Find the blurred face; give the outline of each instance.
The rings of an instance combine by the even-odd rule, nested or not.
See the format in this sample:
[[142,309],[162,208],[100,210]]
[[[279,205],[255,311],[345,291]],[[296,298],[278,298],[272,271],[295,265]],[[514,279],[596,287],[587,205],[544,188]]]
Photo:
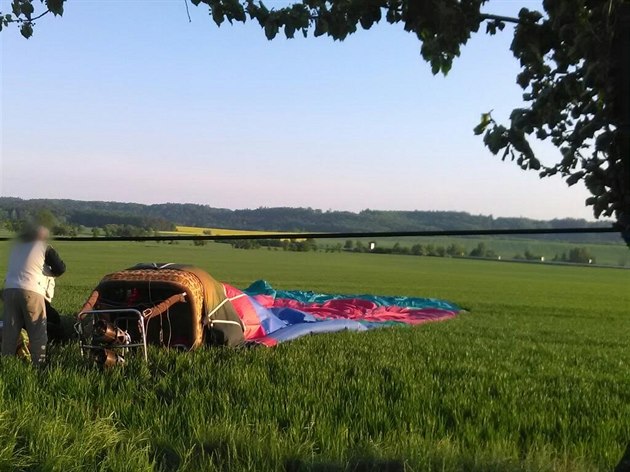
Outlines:
[[47,241],[49,238],[50,234],[49,230],[45,227],[42,226],[37,229],[37,239],[41,241]]

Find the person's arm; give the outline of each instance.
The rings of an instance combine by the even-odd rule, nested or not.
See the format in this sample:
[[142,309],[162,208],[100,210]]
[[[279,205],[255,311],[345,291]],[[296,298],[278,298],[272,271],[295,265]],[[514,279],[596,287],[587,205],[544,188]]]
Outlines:
[[65,264],[58,254],[56,250],[52,246],[48,246],[45,255],[45,264],[50,267],[50,271],[52,276],[57,277],[61,276],[66,270]]

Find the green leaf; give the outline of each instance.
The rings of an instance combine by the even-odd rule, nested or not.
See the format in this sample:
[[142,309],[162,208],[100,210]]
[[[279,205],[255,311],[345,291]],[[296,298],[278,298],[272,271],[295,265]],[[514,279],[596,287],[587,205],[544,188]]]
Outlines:
[[580,171],[572,174],[568,177],[566,179],[567,185],[571,186],[575,184],[584,177],[585,173],[584,171]]
[[274,39],[278,32],[279,28],[275,21],[274,21],[270,19],[266,22],[264,30],[265,30],[265,36],[266,36],[268,40],[270,40]]
[[245,10],[239,3],[239,7],[234,9],[233,12],[234,19],[240,22],[244,23],[246,20],[246,15]]
[[29,19],[31,18],[33,11],[34,13],[34,8],[30,0],[25,0],[20,4],[20,9],[21,13]]
[[284,30],[286,37],[290,39],[294,38],[295,32],[295,27],[293,24],[289,24],[289,23],[285,25]]
[[486,113],[482,113],[481,116],[480,122],[474,129],[474,131],[475,135],[479,135],[483,133],[486,129],[492,122],[492,118],[490,112]]
[[[506,134],[507,131],[505,127],[501,126],[496,126],[485,134],[484,138],[484,142],[488,148],[493,154],[497,154],[501,149],[506,148],[509,144]],[[504,154],[504,158],[506,157]]]
[[222,24],[225,18],[224,16],[224,12],[221,7],[218,3],[214,5],[213,6],[211,10],[212,17],[214,22],[219,26]]
[[325,18],[320,18],[315,19],[315,25],[314,36],[317,37],[321,36],[327,33],[328,31],[328,23]]
[[66,0],[46,0],[46,5],[48,9],[49,10],[56,16],[62,16],[64,11],[64,1]]
[[541,166],[540,161],[532,155],[530,155],[528,161],[529,165],[529,169],[536,170],[540,170]]
[[380,7],[375,9],[371,9],[364,12],[359,21],[363,29],[367,30],[371,28],[374,24],[380,20],[381,16]]
[[27,39],[31,37],[33,33],[33,29],[31,24],[30,22],[26,22],[21,25],[20,32],[21,33],[23,37]]

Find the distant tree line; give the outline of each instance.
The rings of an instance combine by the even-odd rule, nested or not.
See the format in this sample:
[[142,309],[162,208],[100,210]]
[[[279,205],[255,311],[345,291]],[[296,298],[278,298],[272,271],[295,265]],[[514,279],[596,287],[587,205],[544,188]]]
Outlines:
[[[490,259],[502,259],[493,249],[487,247],[484,242],[479,242],[474,248],[469,251],[462,244],[454,243],[446,246],[431,244],[415,244],[407,247],[397,243],[390,247],[378,246],[370,247],[370,243],[366,243],[360,240],[346,240],[344,244],[339,243],[333,244],[319,244],[313,239],[307,239],[295,241],[270,239],[252,240],[245,239],[243,240],[224,241],[237,249],[258,249],[263,248],[299,252],[321,251],[328,252],[345,252],[418,256],[439,257],[464,257]],[[566,252],[555,255],[551,261],[556,262],[586,264],[594,264],[596,260],[594,255],[585,247],[575,247]],[[507,260],[545,261],[544,257],[527,250],[522,254],[516,254]],[[205,245],[207,241],[195,241],[195,245]]]
[[[305,240],[270,239],[250,240],[246,239],[242,240],[235,240],[227,242],[233,247],[237,249],[258,249],[264,247],[271,249],[299,252],[305,252],[318,251],[325,248],[319,246],[315,240],[310,238]],[[339,253],[341,250],[341,245],[339,245]]]
[[[174,231],[176,227],[174,223],[158,216],[125,213],[125,209],[136,211],[153,207],[144,205],[97,202],[97,208],[90,210],[83,207],[84,202],[78,202],[70,200],[25,200],[6,198],[0,198],[0,224],[12,232],[19,232],[25,225],[35,223],[43,225],[51,229],[54,236],[71,236],[90,234],[95,237],[103,235],[110,237],[132,237],[156,235],[161,231]],[[271,239],[255,240],[244,239],[227,242],[237,249],[257,249],[263,247],[270,249],[300,252],[322,251],[331,252],[348,252],[439,257],[467,257],[495,259],[499,257],[495,251],[482,242],[469,251],[461,244],[454,243],[447,246],[431,244],[415,244],[407,247],[397,243],[390,247],[371,245],[360,240],[348,240],[344,243],[318,244],[314,239],[284,240]],[[322,212],[318,210],[281,208],[275,209],[242,210],[251,214],[264,213],[290,214],[297,212],[303,212],[315,214],[360,215],[374,217],[378,215],[388,214],[390,218],[398,214],[433,214],[435,223],[447,215],[459,215],[465,220],[482,218],[463,213],[449,212],[374,212],[367,210],[358,214],[343,212]],[[595,263],[596,259],[586,247],[576,247],[554,256],[551,260],[556,262],[577,263]],[[542,256],[527,250],[521,254],[516,254],[508,259],[519,260],[545,260]],[[525,219],[502,219],[510,221],[510,225],[516,227]],[[166,204],[167,208],[173,205],[186,209],[187,205]],[[195,241],[195,245],[205,245],[207,241]],[[449,225],[445,219],[441,222],[443,227]],[[208,207],[201,207],[209,210],[224,211]],[[241,220],[241,227],[247,224],[245,220]],[[204,234],[210,235],[212,231],[206,230]]]
[[[204,205],[171,203],[151,205],[111,202],[63,200],[25,200],[0,196],[0,220],[5,220],[12,216],[21,219],[24,213],[32,213],[42,209],[48,209],[61,220],[68,223],[90,227],[101,227],[107,224],[126,224],[139,227],[156,229],[164,231],[173,229],[174,224],[191,226],[251,230],[302,232],[307,231],[377,231],[505,229],[542,228],[559,228],[575,226],[590,226],[594,227],[611,226],[605,222],[593,223],[577,219],[559,219],[545,221],[522,218],[496,218],[491,215],[474,215],[464,212],[436,211],[392,211],[364,210],[358,213],[343,211],[325,211],[309,208],[264,208],[235,210],[216,208]],[[621,241],[617,234],[584,234],[580,235],[543,235],[540,239],[580,242]]]
[[592,264],[596,263],[596,259],[594,255],[592,255],[588,249],[584,247],[576,247],[569,250],[568,253],[564,252],[561,254],[556,254],[552,261],[561,262],[575,263],[586,264]]
[[43,225],[50,229],[53,235],[60,236],[73,236],[90,233],[95,237],[102,235],[116,237],[150,236],[160,231],[171,231],[176,229],[174,224],[165,220],[157,218],[84,211],[69,214],[57,214],[47,208],[32,207],[18,210],[14,209],[9,211],[0,209],[0,225],[12,233],[18,233],[30,225]]

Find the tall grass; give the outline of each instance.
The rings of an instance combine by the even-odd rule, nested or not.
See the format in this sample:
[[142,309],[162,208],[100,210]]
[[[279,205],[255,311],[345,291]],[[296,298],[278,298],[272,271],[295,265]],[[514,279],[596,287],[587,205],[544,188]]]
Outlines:
[[151,348],[149,365],[133,357],[125,367],[103,372],[83,362],[75,346],[53,346],[48,367],[39,371],[14,359],[2,359],[0,366],[0,470],[307,470],[382,470],[563,471],[610,470],[630,437],[630,390],[627,307],[630,300],[630,273],[616,270],[486,263],[475,261],[347,254],[313,254],[233,250],[221,245],[60,244],[58,250],[66,257],[70,272],[59,281],[57,304],[67,315],[78,309],[102,274],[144,260],[195,262],[219,278],[241,286],[262,275],[282,288],[306,288],[342,292],[365,292],[445,297],[466,306],[471,312],[449,322],[417,327],[313,336],[270,349],[207,349],[183,354]]

